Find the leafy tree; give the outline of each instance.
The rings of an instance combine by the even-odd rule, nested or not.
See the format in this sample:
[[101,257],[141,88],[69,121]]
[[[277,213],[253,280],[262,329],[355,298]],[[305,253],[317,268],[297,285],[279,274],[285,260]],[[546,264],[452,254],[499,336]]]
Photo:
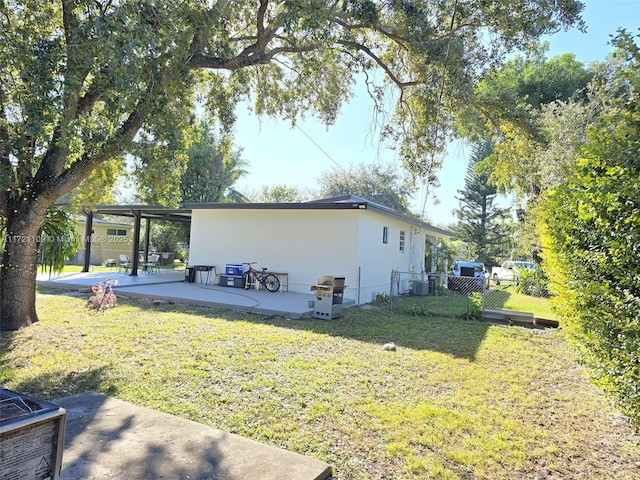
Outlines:
[[623,62],[618,64],[614,75],[598,78],[591,101],[602,106],[602,112],[588,128],[586,142],[580,152],[581,158],[563,182],[549,192],[542,204],[544,258],[547,272],[552,280],[551,286],[557,295],[556,305],[579,352],[579,358],[585,363],[595,381],[631,418],[640,429],[640,364],[638,354],[640,350],[640,242],[640,149],[638,145],[640,128],[640,50],[630,35],[622,32],[616,41]]
[[[227,128],[234,122],[234,104],[250,95],[257,113],[295,119],[309,111],[328,124],[334,121],[342,103],[349,98],[357,75],[381,70],[390,85],[398,91],[395,114],[384,130],[385,138],[398,145],[400,158],[410,168],[433,179],[436,155],[430,155],[442,147],[452,113],[471,103],[473,84],[486,67],[500,62],[511,49],[529,47],[541,36],[579,23],[583,5],[576,0],[498,0],[491,2],[413,0],[398,2],[301,0],[281,2],[183,0],[179,2],[72,0],[21,2],[5,0],[0,5],[0,209],[8,238],[35,238],[51,203],[80,185],[93,172],[114,159],[122,166],[124,155],[135,150],[134,140],[147,138],[170,147],[180,140],[171,126],[187,124],[197,95],[206,99],[207,109]],[[20,243],[5,241],[0,272],[0,329],[16,329],[36,322],[35,291],[37,248],[35,241]],[[162,172],[171,156],[148,155],[146,168]],[[368,82],[374,100],[384,106],[383,90]]]
[[514,193],[520,202],[521,221],[517,223],[511,236],[514,240],[512,257],[539,259],[540,243],[537,233],[536,203],[538,195],[562,181],[565,169],[576,161],[575,145],[584,141],[586,124],[591,113],[586,101],[589,82],[595,73],[576,60],[573,54],[566,54],[550,59],[545,58],[546,45],[526,56],[517,56],[501,68],[486,75],[476,88],[477,102],[467,113],[472,116],[461,117],[462,125],[459,130],[469,138],[493,138],[495,142],[493,153],[481,162],[480,168],[489,174],[488,182],[497,186],[499,191]]
[[[527,158],[532,161],[524,161],[518,176],[523,175],[525,167],[530,184],[535,186],[543,194],[561,184],[570,170],[574,167],[579,158],[579,146],[585,142],[587,126],[597,114],[590,102],[569,100],[568,102],[554,102],[542,106],[539,118],[540,132],[545,141],[541,143],[530,142],[526,151]],[[539,195],[528,195],[520,199],[519,217],[516,229],[513,234],[514,241],[512,258],[520,258],[533,259],[539,262],[541,247],[537,226],[538,220],[538,211],[536,207]],[[509,184],[513,175],[504,164],[494,164],[495,168],[491,172],[490,180],[502,185]],[[523,155],[523,149],[519,150],[514,155]],[[523,195],[523,189],[517,190]]]
[[411,181],[398,170],[391,166],[371,165],[361,165],[359,166],[350,166],[348,170],[336,168],[322,174],[319,180],[319,185],[318,197],[329,197],[353,194],[387,206],[400,213],[409,213],[409,204],[413,187]]
[[205,121],[200,126],[201,138],[187,149],[188,162],[186,170],[182,176],[181,186],[183,202],[214,202],[229,201],[228,191],[239,178],[247,172],[242,168],[247,165],[240,157],[240,152],[233,152],[230,138],[217,139],[209,125]]
[[257,201],[267,203],[271,202],[276,203],[287,203],[300,202],[304,200],[303,195],[297,187],[288,186],[284,184],[276,185],[271,187],[263,186],[260,194],[257,199]]
[[479,163],[491,154],[493,146],[491,141],[487,140],[473,145],[467,169],[464,190],[458,190],[460,206],[455,212],[459,220],[455,229],[459,239],[467,244],[468,253],[473,260],[481,261],[488,265],[497,263],[497,257],[501,250],[502,244],[510,229],[505,225],[505,221],[508,217],[509,209],[499,208],[494,204],[497,194],[497,188],[488,182],[488,174],[480,172],[478,168]]
[[[578,105],[585,98],[587,86],[594,74],[576,60],[573,54],[566,54],[547,60],[542,49],[526,57],[520,56],[506,63],[504,67],[485,76],[476,89],[477,104],[461,118],[460,132],[473,141],[484,138],[493,138],[495,142],[494,152],[484,161],[492,171],[490,180],[504,191],[513,191],[520,196],[538,193],[545,180],[546,160],[550,157],[543,154],[546,149],[556,147],[555,141],[544,134],[544,110],[548,116],[558,103]],[[565,117],[573,127],[582,116],[575,119]]]
[[150,232],[150,245],[158,252],[170,252],[174,254],[174,258],[182,260],[186,260],[184,250],[179,246],[182,244],[188,244],[190,233],[187,223],[176,222],[155,221],[151,223]]

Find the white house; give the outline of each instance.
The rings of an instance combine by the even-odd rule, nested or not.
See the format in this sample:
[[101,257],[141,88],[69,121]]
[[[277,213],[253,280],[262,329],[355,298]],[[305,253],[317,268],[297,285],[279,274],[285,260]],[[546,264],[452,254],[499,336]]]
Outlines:
[[304,203],[251,203],[247,204],[219,203],[185,204],[182,208],[191,210],[191,225],[189,265],[214,265],[218,273],[224,273],[225,265],[246,262],[258,262],[256,267],[267,267],[270,271],[288,273],[288,291],[308,293],[322,275],[345,276],[344,296],[358,304],[370,302],[377,293],[389,293],[391,270],[420,273],[425,271],[425,241],[427,236],[439,238],[453,238],[453,233],[396,213],[387,207],[356,196],[345,196]]

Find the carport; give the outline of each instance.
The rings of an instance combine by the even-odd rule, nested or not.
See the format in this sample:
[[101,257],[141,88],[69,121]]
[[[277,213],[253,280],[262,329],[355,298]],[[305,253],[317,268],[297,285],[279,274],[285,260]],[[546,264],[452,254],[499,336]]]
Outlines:
[[130,272],[130,276],[137,276],[139,263],[140,239],[142,220],[145,220],[145,233],[143,249],[143,262],[147,262],[149,251],[149,239],[151,220],[157,220],[179,222],[191,222],[191,209],[182,208],[176,209],[172,209],[160,206],[130,205],[97,205],[99,206],[85,207],[82,209],[86,216],[86,227],[84,239],[85,254],[82,272],[89,272],[91,253],[91,239],[93,231],[93,218],[95,214],[110,215],[134,218],[134,223],[133,244],[131,253],[132,265]]

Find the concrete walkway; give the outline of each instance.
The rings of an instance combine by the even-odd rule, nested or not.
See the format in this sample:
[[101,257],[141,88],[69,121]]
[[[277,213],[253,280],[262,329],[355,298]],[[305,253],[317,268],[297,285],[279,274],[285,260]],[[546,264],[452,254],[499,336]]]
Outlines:
[[262,444],[187,420],[94,393],[86,393],[59,399],[53,402],[68,410],[61,480],[153,480],[157,479],[186,480],[324,480],[331,478],[332,470],[329,465],[319,460]]

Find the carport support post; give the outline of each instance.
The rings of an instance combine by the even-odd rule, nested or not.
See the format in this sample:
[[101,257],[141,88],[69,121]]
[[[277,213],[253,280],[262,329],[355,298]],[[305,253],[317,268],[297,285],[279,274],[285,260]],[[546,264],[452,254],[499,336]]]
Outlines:
[[140,230],[141,216],[140,211],[134,211],[135,219],[134,228],[133,243],[132,266],[130,276],[137,276],[138,267],[139,263],[139,259],[140,235]]
[[91,247],[91,238],[93,231],[92,223],[93,221],[93,211],[88,211],[90,212],[85,212],[86,216],[86,221],[84,243],[84,252],[83,267],[82,272],[89,272],[90,267]]
[[145,264],[147,261],[148,263],[149,246],[150,242],[150,227],[151,219],[147,217],[145,225],[144,250],[143,256]]

